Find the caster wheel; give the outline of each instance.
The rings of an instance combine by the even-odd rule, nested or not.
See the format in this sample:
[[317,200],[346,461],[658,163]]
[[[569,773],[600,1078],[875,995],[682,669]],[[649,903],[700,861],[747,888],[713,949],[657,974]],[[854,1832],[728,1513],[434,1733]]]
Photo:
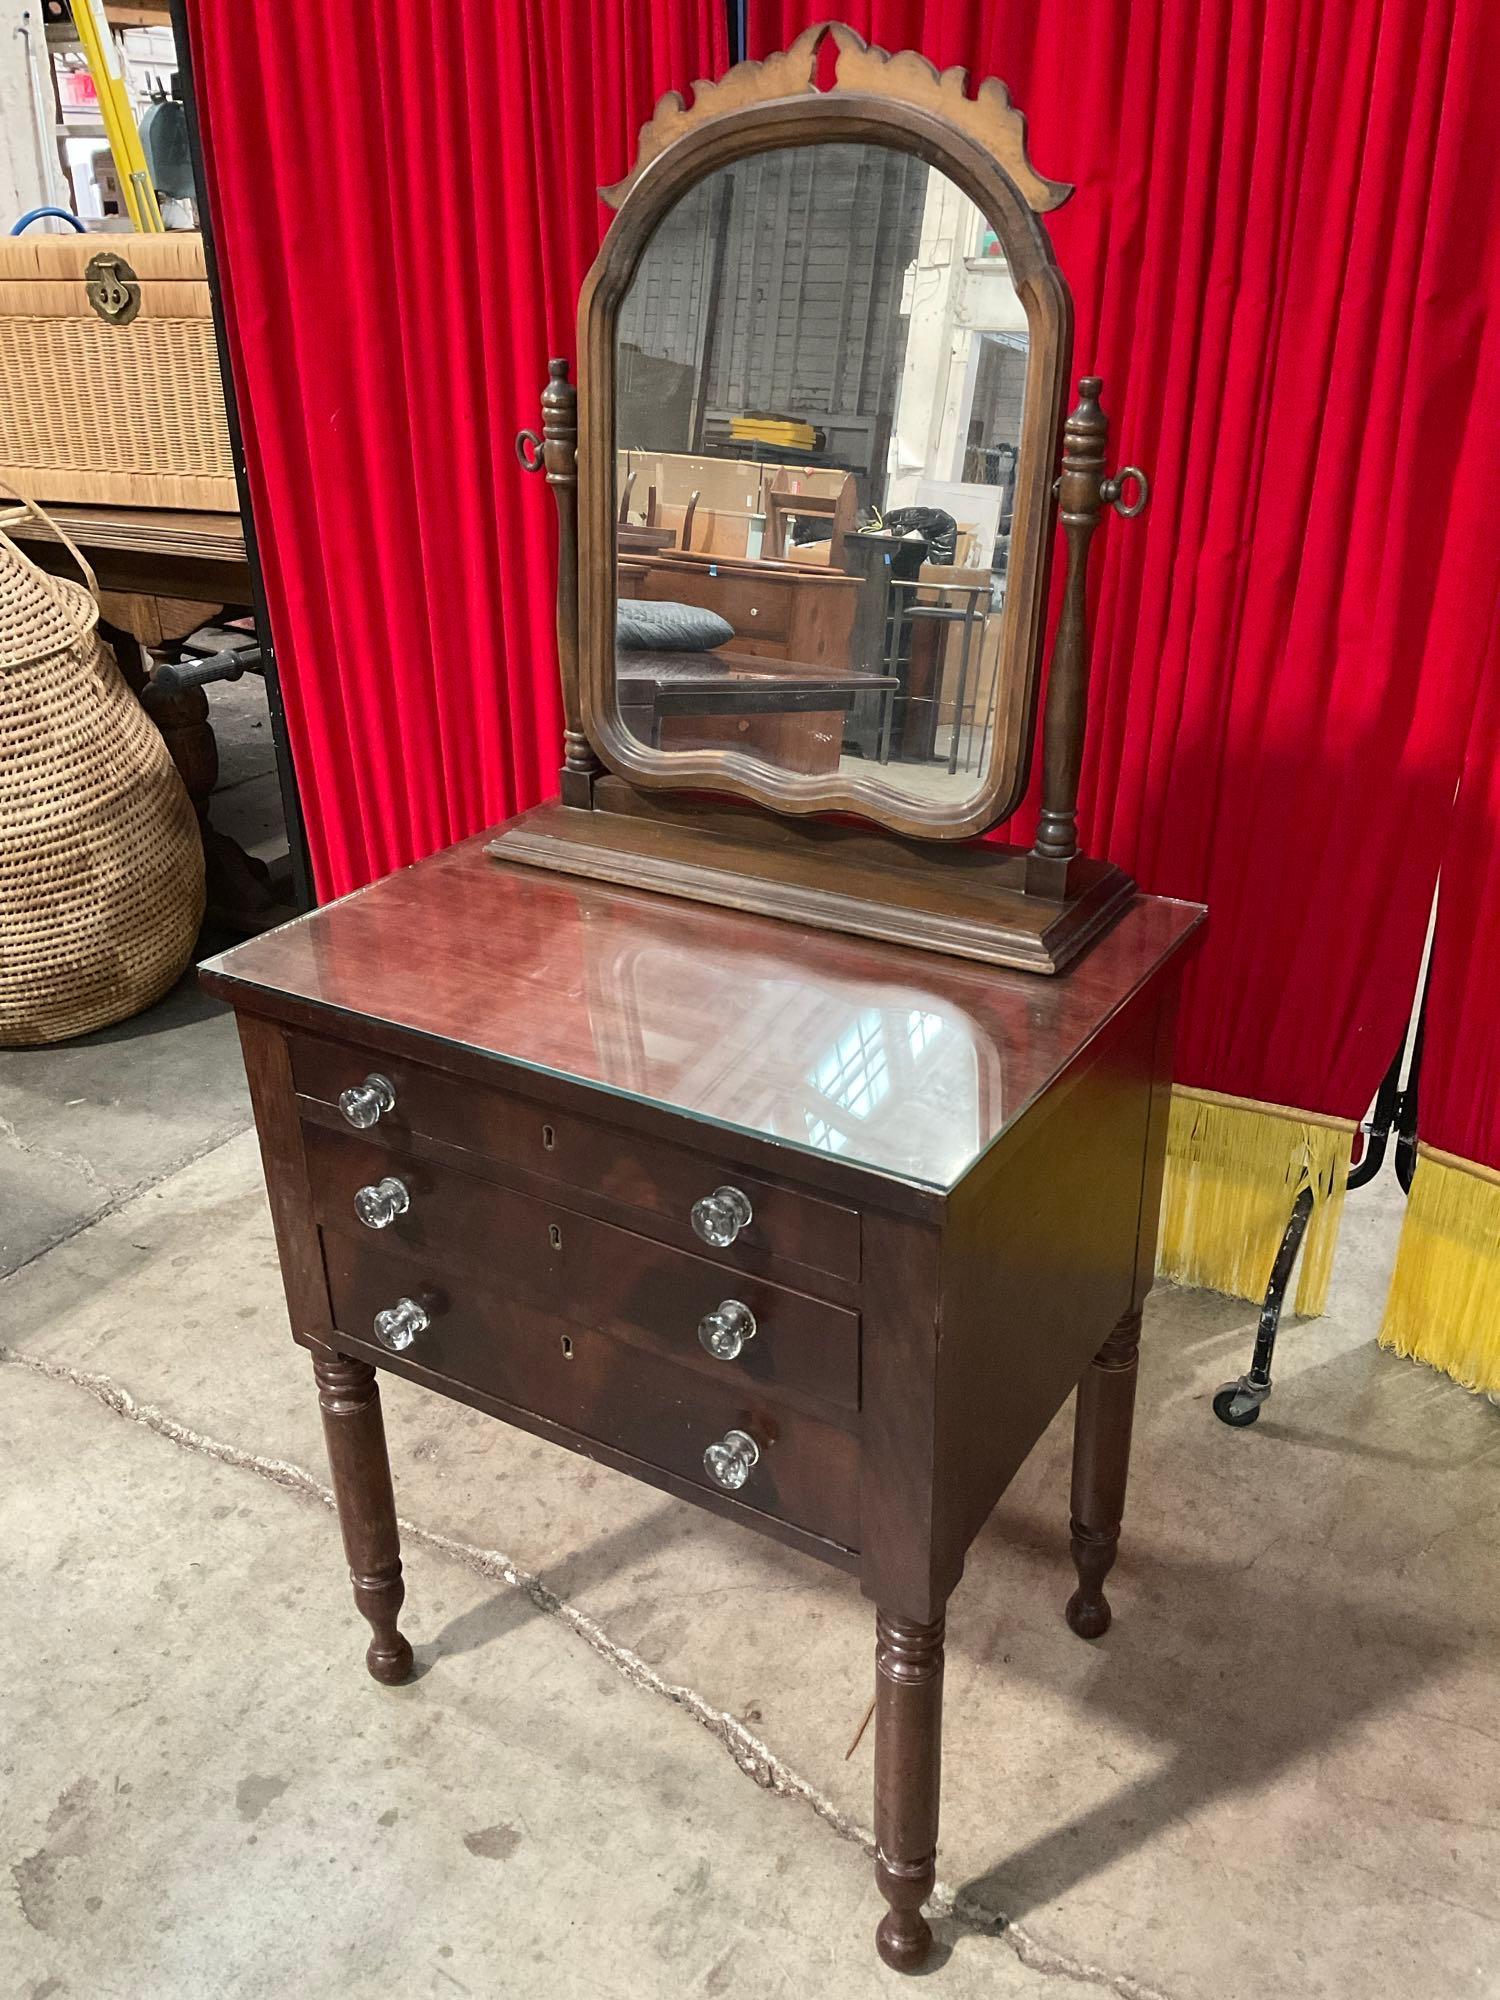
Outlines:
[[1257,1421],[1260,1411],[1260,1403],[1256,1401],[1245,1402],[1236,1384],[1217,1391],[1212,1401],[1213,1412],[1218,1419],[1227,1425],[1238,1428],[1248,1427]]

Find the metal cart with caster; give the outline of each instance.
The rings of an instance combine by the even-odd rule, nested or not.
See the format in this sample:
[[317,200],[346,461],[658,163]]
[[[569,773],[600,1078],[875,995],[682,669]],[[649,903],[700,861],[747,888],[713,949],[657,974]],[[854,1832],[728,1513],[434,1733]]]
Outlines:
[[[1299,1189],[1273,1267],[1260,1311],[1250,1369],[1235,1381],[1222,1386],[1211,1399],[1214,1416],[1232,1428],[1245,1428],[1255,1423],[1272,1390],[1271,1368],[1281,1315],[1292,1272],[1313,1211],[1315,1191],[1306,1180]],[[1394,1170],[1404,1192],[1409,1193],[1416,1160],[1418,1089],[1425,1019],[1426,970],[1404,1085],[1401,1076],[1407,1053],[1404,1041],[1380,1085],[1370,1117],[1360,1126],[1364,1143],[1358,1160],[1351,1168],[1346,1185],[1351,1191],[1368,1184],[1381,1169],[1390,1140],[1395,1142]]]

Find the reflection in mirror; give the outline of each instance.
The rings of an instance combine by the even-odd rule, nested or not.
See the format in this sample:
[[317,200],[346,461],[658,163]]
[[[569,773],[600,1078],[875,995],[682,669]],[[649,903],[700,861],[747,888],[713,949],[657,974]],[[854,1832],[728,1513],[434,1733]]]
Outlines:
[[647,245],[618,313],[616,362],[617,684],[622,720],[634,739],[662,752],[737,748],[779,772],[877,780],[910,802],[961,806],[979,791],[994,739],[1011,520],[1028,353],[1027,321],[1000,244],[979,208],[942,173],[903,151],[868,145],[818,145],[753,155],[702,180],[666,216]]

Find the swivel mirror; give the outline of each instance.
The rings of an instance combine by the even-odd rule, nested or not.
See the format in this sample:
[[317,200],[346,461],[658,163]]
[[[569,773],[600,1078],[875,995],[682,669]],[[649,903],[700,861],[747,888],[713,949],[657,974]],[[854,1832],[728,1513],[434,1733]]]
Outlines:
[[[648,239],[615,320],[615,693],[641,777],[657,777],[694,752],[738,753],[767,803],[857,786],[869,813],[927,825],[966,815],[986,796],[992,761],[1014,768],[1015,713],[1026,708],[1028,524],[1015,510],[1031,357],[1030,323],[998,234],[975,201],[935,166],[892,145],[830,143],[758,153],[708,174],[674,204]],[[1018,592],[1010,596],[1013,535]]]
[[[568,725],[561,802],[506,829],[494,851],[516,859],[1052,972],[1122,909],[1133,888],[1120,871],[1081,861],[1072,827],[1086,696],[1083,559],[1102,506],[1122,485],[1103,479],[1104,419],[1088,380],[1058,461],[1072,309],[1039,216],[1072,192],[1030,166],[1022,120],[993,80],[969,97],[961,74],[867,48],[847,28],[818,27],[781,54],[659,105],[628,178],[604,194],[619,211],[580,296],[577,416],[564,362],[553,363],[543,439],[523,438],[523,463],[547,470],[562,509],[559,639]],[[1042,826],[1032,854],[972,843],[1018,807],[1032,770],[1049,560],[1060,489],[1072,563],[1049,692]],[[818,49],[836,47],[834,84],[817,87]]]

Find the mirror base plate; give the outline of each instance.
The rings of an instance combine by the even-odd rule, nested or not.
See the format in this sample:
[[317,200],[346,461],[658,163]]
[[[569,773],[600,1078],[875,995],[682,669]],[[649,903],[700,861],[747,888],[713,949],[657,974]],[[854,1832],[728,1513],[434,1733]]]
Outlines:
[[871,829],[824,821],[794,821],[701,801],[661,806],[616,780],[604,780],[591,811],[549,801],[505,824],[486,848],[497,859],[1043,974],[1059,973],[1122,916],[1137,894],[1133,880],[1114,864],[1081,859],[1070,868],[1071,893],[1065,901],[1025,893],[1025,850],[991,843],[921,844]]

